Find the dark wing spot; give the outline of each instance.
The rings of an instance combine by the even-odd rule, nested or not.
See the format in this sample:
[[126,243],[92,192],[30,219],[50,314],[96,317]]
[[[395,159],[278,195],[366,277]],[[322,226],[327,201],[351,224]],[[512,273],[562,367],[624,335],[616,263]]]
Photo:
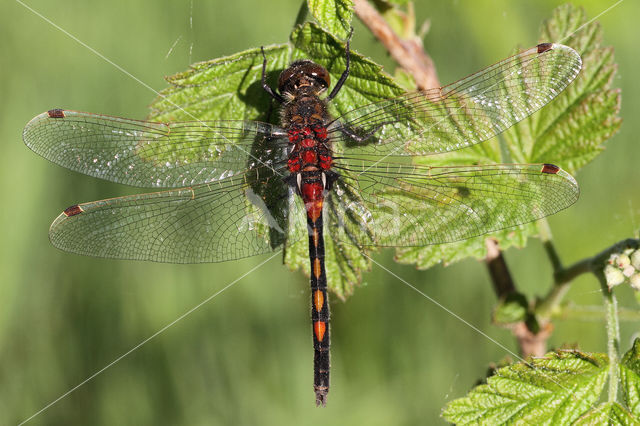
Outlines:
[[553,43],[542,43],[538,45],[537,46],[537,50],[538,54],[540,54],[552,49],[553,45]]
[[557,174],[560,169],[558,166],[551,164],[543,164],[541,171],[543,173],[553,174]]
[[48,111],[48,114],[50,118],[63,118],[65,117],[64,112],[62,109],[53,109]]
[[468,187],[464,186],[458,186],[460,187],[456,187],[457,193],[460,197],[465,198],[469,196],[470,194],[470,190]]
[[85,211],[78,205],[73,205],[64,210],[63,213],[68,217],[80,214],[81,213]]

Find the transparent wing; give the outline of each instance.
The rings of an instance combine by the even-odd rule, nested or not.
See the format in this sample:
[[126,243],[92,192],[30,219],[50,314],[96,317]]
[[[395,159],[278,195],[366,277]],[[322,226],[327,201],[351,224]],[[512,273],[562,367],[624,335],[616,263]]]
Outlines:
[[553,214],[573,204],[579,196],[578,185],[572,176],[554,165],[542,164],[520,165],[516,164],[448,167],[431,167],[406,164],[365,162],[336,168],[344,173],[330,195],[339,212],[337,219],[328,225],[330,231],[339,234],[342,241],[362,246],[420,246],[457,241],[525,223]]
[[[212,182],[239,173],[249,167],[260,165],[275,169],[279,165],[273,162],[284,158],[285,143],[278,139],[286,135],[285,131],[271,124],[248,121],[225,121],[156,123],[67,110],[51,110],[35,117],[26,126],[23,132],[23,138],[27,146],[40,155],[61,166],[81,173],[115,182],[141,187],[173,188]],[[260,151],[255,149],[255,145],[263,145]]]
[[[287,235],[290,224],[288,207],[293,194],[277,175],[268,176],[270,170],[263,166],[249,172],[211,183],[160,192],[114,198],[71,206],[56,218],[50,229],[50,240],[56,247],[69,252],[99,257],[179,263],[218,262],[270,252],[282,244]],[[303,221],[304,214],[294,214],[291,219]]]
[[567,46],[556,44],[541,44],[499,62],[452,84],[437,89],[408,93],[399,97],[357,108],[343,115],[330,126],[330,133],[333,141],[342,145],[342,151],[356,155],[368,154],[399,155],[431,154],[456,150],[491,138],[541,108],[555,97],[574,79],[581,69],[581,59],[577,52]]

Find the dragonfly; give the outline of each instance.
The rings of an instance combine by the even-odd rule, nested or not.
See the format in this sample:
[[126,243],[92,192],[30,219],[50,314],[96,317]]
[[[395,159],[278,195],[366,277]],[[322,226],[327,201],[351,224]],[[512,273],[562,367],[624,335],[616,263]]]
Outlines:
[[266,83],[267,58],[263,49],[262,87],[280,107],[281,124],[244,120],[173,122],[151,122],[54,108],[33,118],[24,128],[23,139],[29,148],[54,163],[83,174],[137,187],[157,189],[153,192],[71,205],[54,220],[48,234],[53,245],[65,251],[96,257],[178,263],[220,262],[268,253],[309,238],[312,333],[314,352],[314,391],[317,406],[325,406],[329,390],[330,364],[329,302],[325,258],[325,232],[341,244],[352,244],[363,250],[370,247],[410,247],[453,242],[530,222],[565,209],[577,200],[580,189],[572,176],[554,164],[498,164],[463,166],[427,166],[413,160],[419,157],[461,149],[494,137],[547,104],[573,81],[581,69],[581,57],[571,47],[546,42],[525,50],[447,86],[413,92],[355,108],[336,118],[327,109],[350,75],[350,36],[345,43],[346,67],[330,93],[330,76],[325,68],[309,60],[296,61],[281,72],[276,90]]

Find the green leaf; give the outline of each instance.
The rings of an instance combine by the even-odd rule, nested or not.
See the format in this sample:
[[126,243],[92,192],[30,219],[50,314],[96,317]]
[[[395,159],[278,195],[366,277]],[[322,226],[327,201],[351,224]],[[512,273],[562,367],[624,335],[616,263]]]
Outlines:
[[525,247],[528,235],[536,232],[535,224],[529,223],[513,228],[505,229],[494,233],[489,237],[485,235],[457,242],[445,244],[427,246],[423,247],[412,247],[396,249],[396,253],[395,260],[401,263],[414,265],[419,269],[427,269],[437,264],[442,263],[446,266],[453,263],[472,257],[479,259],[486,257],[486,249],[485,242],[486,238],[496,238],[500,243],[500,248],[504,250],[509,247]]
[[352,0],[307,0],[309,10],[321,27],[327,31],[341,38],[345,38],[349,35],[353,13],[353,4]]
[[403,69],[399,67],[394,70],[394,78],[397,84],[403,88],[407,92],[418,90],[414,79],[412,75]]
[[[587,18],[583,10],[567,4],[556,8],[551,19],[543,23],[540,41],[559,41],[575,49],[582,57],[583,62],[582,71],[571,85],[559,96],[537,114],[524,120],[520,125],[504,133],[510,155],[517,161],[553,163],[559,165],[573,174],[596,157],[603,149],[603,144],[619,130],[621,119],[617,116],[620,106],[620,93],[618,89],[611,89],[611,84],[618,66],[614,62],[612,47],[602,47],[602,31],[597,21],[586,25]],[[527,139],[523,134],[531,134]]]
[[[190,69],[167,78],[171,86],[160,92],[160,96],[151,104],[150,120],[167,122],[176,121],[231,119],[249,119],[266,121],[271,99],[261,87],[262,55],[259,49],[251,49],[233,55],[193,64]],[[266,46],[265,53],[268,59],[267,70],[270,84],[277,81],[278,74],[290,61],[291,49],[289,45]]]
[[[591,23],[582,27],[587,19],[583,10],[564,4],[555,10],[551,19],[542,24],[540,42],[560,42],[574,48],[581,54],[583,61],[582,71],[568,87],[548,105],[503,133],[505,146],[502,150],[498,138],[457,151],[435,157],[421,158],[419,163],[431,165],[483,164],[513,162],[522,163],[551,163],[559,165],[570,173],[574,173],[598,155],[603,149],[602,144],[619,130],[621,119],[617,116],[620,105],[620,91],[610,88],[617,66],[613,61],[613,50],[609,47],[601,47],[602,33],[598,23]],[[402,263],[414,263],[420,268],[427,268],[442,261],[447,264],[469,257],[482,258],[486,255],[484,240],[489,237],[496,238],[499,242],[501,249],[524,246],[527,239],[537,233],[537,228],[529,224],[486,236],[436,247],[397,249],[396,259]]]
[[574,425],[638,425],[638,419],[634,418],[632,414],[619,404],[615,402],[608,402],[600,405],[587,412],[574,423]]
[[631,411],[636,417],[640,417],[640,339],[635,339],[633,346],[623,357],[619,366],[622,389],[626,404]]
[[529,305],[525,296],[520,293],[511,293],[498,303],[493,312],[492,319],[493,323],[497,325],[506,326],[526,320],[529,309]]
[[518,363],[497,370],[494,375],[487,379],[487,383],[476,387],[466,396],[452,401],[444,408],[443,417],[448,421],[458,424],[482,423],[489,424],[513,423],[520,424],[551,424],[555,425],[570,424],[588,411],[600,396],[608,375],[608,357],[604,354],[592,354],[576,351],[559,351],[533,360],[529,363]]

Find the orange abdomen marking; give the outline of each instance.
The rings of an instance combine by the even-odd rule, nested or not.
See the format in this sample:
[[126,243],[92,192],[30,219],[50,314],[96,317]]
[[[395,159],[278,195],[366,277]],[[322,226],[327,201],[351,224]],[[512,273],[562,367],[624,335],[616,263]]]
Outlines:
[[314,261],[314,276],[318,279],[320,278],[322,271],[320,259],[316,258]]
[[323,339],[326,331],[326,323],[323,321],[315,321],[314,324],[314,332],[317,339],[320,343]]
[[320,312],[322,309],[324,305],[324,295],[322,291],[320,290],[315,290],[313,296],[313,301],[316,312]]

